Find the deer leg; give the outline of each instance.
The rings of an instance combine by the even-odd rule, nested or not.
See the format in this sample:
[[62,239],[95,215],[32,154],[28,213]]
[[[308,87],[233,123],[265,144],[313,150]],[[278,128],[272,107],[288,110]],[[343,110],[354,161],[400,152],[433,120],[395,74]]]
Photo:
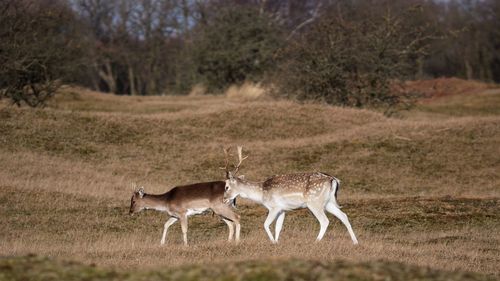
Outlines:
[[358,244],[358,241],[354,233],[351,225],[346,214],[343,212],[337,207],[332,203],[328,203],[326,206],[326,210],[338,218],[346,227],[349,233],[352,240],[353,244]]
[[276,219],[275,230],[275,241],[278,242],[279,236],[282,229],[282,227],[284,220],[285,216],[285,212],[283,210],[278,216],[277,221]]
[[[224,219],[228,220],[233,223],[234,223],[235,229],[235,233],[233,233],[233,236],[235,236],[235,241],[238,243],[240,239],[240,216],[233,211],[228,205],[222,205],[222,206],[215,208],[213,208],[213,211]],[[230,232],[231,234],[231,229]]]
[[269,237],[272,243],[277,243],[277,242],[274,238],[271,231],[270,230],[270,226],[277,216],[281,211],[280,209],[270,209],[268,213],[268,215],[264,223],[264,226],[265,230]]
[[229,231],[228,241],[232,241],[233,239],[234,231],[234,227],[233,222],[227,219],[223,219],[225,218],[221,219],[227,224]]
[[165,244],[165,241],[168,229],[171,225],[175,223],[178,219],[174,217],[170,217],[164,225],[164,228],[162,238],[160,244],[163,245]]
[[235,222],[236,230],[235,239],[236,243],[239,243],[240,239],[240,232],[241,228],[240,224],[239,219],[236,221]]
[[323,207],[319,207],[314,205],[308,205],[308,207],[319,222],[320,224],[320,231],[317,237],[316,241],[320,241],[323,237],[326,231],[329,224],[329,222],[328,218],[324,212],[324,211]]
[[187,240],[187,236],[188,224],[187,217],[185,214],[181,216],[180,220],[181,226],[183,237],[183,241],[185,246],[189,245],[188,244]]

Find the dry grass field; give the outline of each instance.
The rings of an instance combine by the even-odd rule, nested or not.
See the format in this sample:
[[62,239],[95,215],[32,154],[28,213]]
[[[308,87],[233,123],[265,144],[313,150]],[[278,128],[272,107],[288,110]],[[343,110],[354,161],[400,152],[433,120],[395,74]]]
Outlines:
[[[124,279],[135,280],[214,280],[225,274],[227,280],[329,280],[332,276],[338,280],[483,280],[500,278],[500,96],[500,90],[489,86],[453,95],[444,95],[421,102],[412,110],[390,118],[374,111],[270,100],[263,97],[256,99],[215,96],[163,97],[120,97],[67,87],[44,110],[0,106],[0,257],[0,280],[68,280],[82,278],[86,280]],[[343,184],[339,193],[339,202],[349,217],[360,242],[359,246],[353,246],[343,225],[330,215],[331,223],[323,241],[314,243],[320,225],[306,210],[287,213],[279,245],[271,245],[262,227],[267,211],[262,207],[242,200],[237,209],[242,217],[242,242],[238,245],[226,244],[227,228],[223,222],[209,214],[190,219],[188,235],[190,247],[182,247],[179,223],[171,227],[165,247],[158,245],[166,215],[151,211],[128,217],[128,207],[134,184],[143,185],[148,193],[165,192],[174,185],[222,179],[223,146],[241,144],[249,157],[240,170],[247,178],[259,180],[273,174],[306,171],[324,171],[340,178]]]

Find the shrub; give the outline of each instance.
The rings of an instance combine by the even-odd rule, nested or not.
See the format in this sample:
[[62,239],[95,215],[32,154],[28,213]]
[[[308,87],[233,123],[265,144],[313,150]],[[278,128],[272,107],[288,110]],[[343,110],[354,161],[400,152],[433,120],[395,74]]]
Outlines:
[[410,10],[395,16],[389,13],[368,17],[349,20],[330,14],[324,17],[312,26],[310,31],[306,33],[296,41],[292,43],[279,54],[280,62],[273,80],[276,84],[278,90],[273,94],[301,100],[320,100],[331,104],[356,107],[371,106],[385,106],[392,108],[408,101],[407,96],[401,93],[395,92],[392,84],[396,79],[401,78],[411,69],[412,61],[416,56],[422,52],[428,38],[425,34],[425,28],[409,24],[406,20],[416,10]]

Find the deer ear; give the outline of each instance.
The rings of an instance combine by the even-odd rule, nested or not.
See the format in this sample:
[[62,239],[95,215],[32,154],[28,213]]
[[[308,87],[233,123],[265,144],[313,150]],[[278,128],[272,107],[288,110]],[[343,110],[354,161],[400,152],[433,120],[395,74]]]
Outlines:
[[238,178],[241,179],[245,179],[245,176],[243,175],[239,175]]
[[143,198],[143,197],[145,193],[144,189],[142,186],[138,191],[139,197],[142,198]]
[[234,178],[233,173],[229,171],[228,173],[227,171],[228,177],[228,179],[233,179]]

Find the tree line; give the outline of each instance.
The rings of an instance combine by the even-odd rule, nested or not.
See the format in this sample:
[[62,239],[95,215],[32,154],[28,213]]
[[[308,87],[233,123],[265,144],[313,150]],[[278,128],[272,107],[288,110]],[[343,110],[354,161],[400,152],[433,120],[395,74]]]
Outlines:
[[459,0],[451,1],[412,0],[406,1],[342,0],[96,0],[2,0],[0,6],[0,97],[10,98],[15,104],[42,105],[62,83],[71,83],[118,95],[186,95],[194,85],[201,84],[211,93],[221,92],[230,85],[250,81],[266,83],[276,95],[300,99],[318,99],[333,104],[354,106],[403,104],[408,97],[394,90],[392,81],[443,76],[453,76],[490,82],[500,82],[500,2],[493,0]]

